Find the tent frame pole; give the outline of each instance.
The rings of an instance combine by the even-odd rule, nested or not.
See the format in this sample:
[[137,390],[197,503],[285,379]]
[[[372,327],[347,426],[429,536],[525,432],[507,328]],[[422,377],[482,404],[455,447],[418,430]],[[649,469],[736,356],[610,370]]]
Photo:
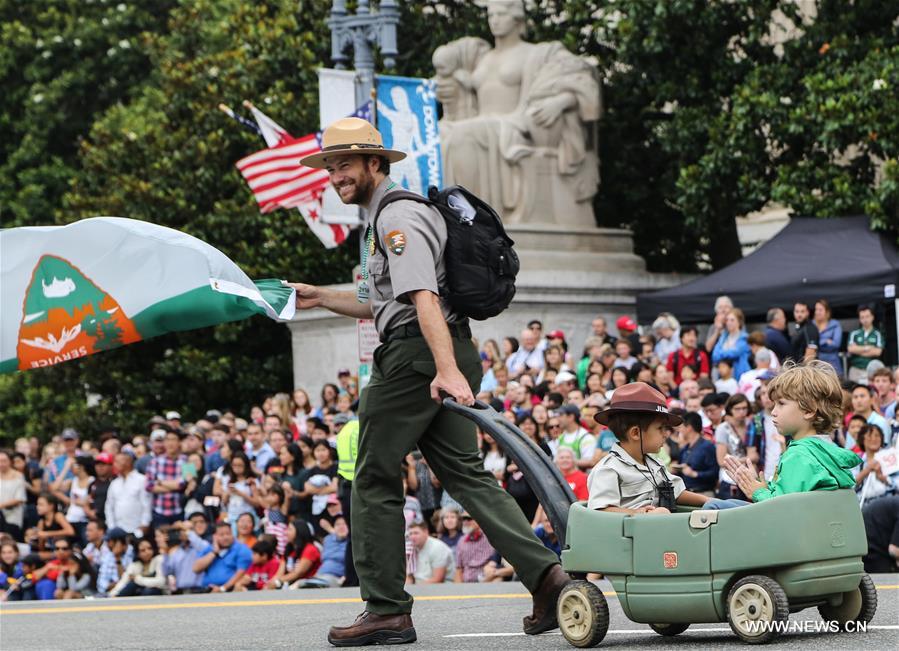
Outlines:
[[894,298],[894,311],[895,325],[897,340],[896,350],[897,360],[897,364],[899,364],[899,298]]

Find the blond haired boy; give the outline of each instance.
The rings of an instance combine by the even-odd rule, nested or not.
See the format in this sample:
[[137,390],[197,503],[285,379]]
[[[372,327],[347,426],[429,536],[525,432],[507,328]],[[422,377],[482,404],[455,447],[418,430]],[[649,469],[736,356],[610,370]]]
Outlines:
[[[843,394],[839,380],[833,368],[818,359],[799,365],[789,363],[768,383],[768,395],[773,402],[772,419],[779,433],[791,440],[780,460],[775,474],[770,482],[765,482],[763,474],[757,474],[750,462],[727,456],[724,463],[725,469],[742,491],[755,503],[785,494],[818,490],[833,490],[853,487],[855,482],[850,469],[859,464],[860,460],[856,454],[833,443],[829,435],[841,422]],[[705,508],[725,508],[739,504],[721,504],[714,501]]]

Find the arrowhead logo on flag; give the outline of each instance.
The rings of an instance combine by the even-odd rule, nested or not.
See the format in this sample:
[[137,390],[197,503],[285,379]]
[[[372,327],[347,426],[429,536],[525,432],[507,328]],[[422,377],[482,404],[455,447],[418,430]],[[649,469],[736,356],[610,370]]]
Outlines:
[[50,365],[139,341],[141,337],[134,325],[115,300],[66,260],[52,255],[44,255],[35,267],[26,293],[22,321],[19,327],[17,352],[19,370]]
[[[299,164],[300,158],[321,151],[321,131],[295,139],[281,126],[249,102],[244,102],[251,112],[268,147],[238,161],[236,165],[253,192],[263,214],[279,208],[297,208],[309,227],[327,248],[333,248],[345,241],[349,232],[349,226],[323,223],[320,219],[322,211],[321,197],[329,182],[328,171],[305,167]],[[367,102],[352,115],[367,120],[371,118],[372,102]]]

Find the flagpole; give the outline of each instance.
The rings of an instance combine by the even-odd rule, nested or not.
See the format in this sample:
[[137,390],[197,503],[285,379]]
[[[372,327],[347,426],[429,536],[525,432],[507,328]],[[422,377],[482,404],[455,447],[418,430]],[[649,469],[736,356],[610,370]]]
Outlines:
[[241,116],[236,114],[230,107],[223,103],[218,103],[218,109],[226,115],[237,122],[246,129],[260,136],[260,131],[258,127]]

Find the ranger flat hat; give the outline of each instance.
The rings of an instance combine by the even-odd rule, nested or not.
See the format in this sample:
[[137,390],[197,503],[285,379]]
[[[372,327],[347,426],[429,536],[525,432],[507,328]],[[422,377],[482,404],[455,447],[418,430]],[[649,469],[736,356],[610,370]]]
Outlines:
[[322,136],[322,151],[305,157],[300,160],[300,164],[311,168],[324,169],[327,165],[327,160],[336,156],[352,154],[362,154],[384,156],[391,164],[405,158],[406,154],[400,151],[384,148],[382,135],[371,123],[360,118],[349,117],[338,120],[325,129]]
[[610,406],[606,409],[596,414],[595,420],[603,425],[608,425],[609,417],[617,413],[639,413],[656,414],[666,420],[667,424],[673,427],[679,425],[684,421],[681,417],[669,413],[665,397],[662,393],[645,383],[641,382],[635,382],[616,388],[612,394]]

